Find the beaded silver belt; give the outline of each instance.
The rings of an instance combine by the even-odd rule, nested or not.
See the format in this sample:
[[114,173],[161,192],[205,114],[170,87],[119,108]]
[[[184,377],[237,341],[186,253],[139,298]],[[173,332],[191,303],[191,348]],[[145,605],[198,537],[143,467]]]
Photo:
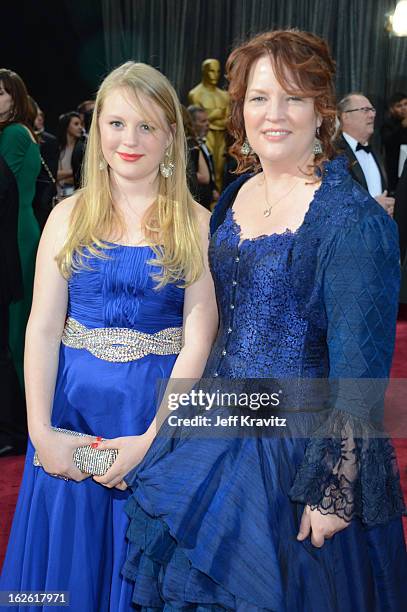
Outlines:
[[62,343],[70,348],[85,349],[95,356],[106,361],[115,362],[126,362],[139,359],[149,354],[163,355],[178,354],[182,347],[182,328],[178,327],[167,328],[153,334],[150,334],[127,328],[88,328],[69,316],[66,322],[62,337]]

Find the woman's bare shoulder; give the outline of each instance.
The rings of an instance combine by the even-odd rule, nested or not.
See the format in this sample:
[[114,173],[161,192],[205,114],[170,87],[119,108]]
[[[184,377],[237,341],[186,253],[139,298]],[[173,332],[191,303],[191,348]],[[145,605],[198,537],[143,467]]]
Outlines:
[[72,213],[81,196],[81,192],[76,192],[76,193],[60,202],[54,207],[49,216],[43,233],[43,238],[51,240],[57,250],[61,248],[65,242],[67,237]]
[[198,202],[194,201],[193,205],[195,214],[198,221],[199,227],[201,232],[207,234],[209,230],[209,224],[211,216],[211,212],[204,207],[200,204]]

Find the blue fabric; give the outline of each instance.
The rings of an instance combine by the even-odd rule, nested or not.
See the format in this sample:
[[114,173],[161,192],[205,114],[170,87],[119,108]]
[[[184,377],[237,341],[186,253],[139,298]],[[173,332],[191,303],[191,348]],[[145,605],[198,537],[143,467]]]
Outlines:
[[[332,385],[326,411],[290,416],[290,423],[302,421],[308,431],[326,427],[327,437],[280,437],[269,431],[263,436],[210,436],[200,428],[164,424],[141,465],[126,477],[134,492],[125,506],[131,520],[127,534],[131,548],[122,573],[135,582],[133,601],[144,610],[269,610],[281,612],[334,612],[351,609],[360,612],[402,611],[407,599],[407,561],[400,516],[403,508],[397,467],[389,440],[363,437],[380,418],[381,405],[368,403],[370,388],[355,394],[352,386]],[[356,378],[368,381],[388,376],[393,351],[399,279],[397,236],[394,224],[377,203],[349,177],[345,160],[339,158],[326,165],[321,182],[300,229],[242,241],[230,204],[246,177],[241,178],[225,192],[214,213],[209,255],[220,313],[219,331],[205,370],[204,378],[302,380]],[[349,527],[327,541],[321,550],[313,547],[308,539],[301,544],[296,538],[305,502],[319,507],[322,512],[333,512],[350,521]]]
[[[66,482],[51,477],[41,468],[32,467],[33,447],[29,443],[23,479],[0,584],[0,590],[70,591],[71,612],[117,612],[131,609],[132,585],[120,575],[127,548],[125,535],[129,520],[122,509],[129,493],[108,489],[88,479],[80,483]],[[176,356],[147,355],[141,359],[126,363],[112,363],[98,359],[85,350],[74,349],[61,345],[59,366],[52,417],[52,425],[110,438],[144,433],[155,415],[155,386],[157,381],[170,375]],[[148,263],[155,255],[149,247],[120,247],[104,249],[105,258],[86,258],[87,268],[73,274],[69,282],[69,315],[88,327],[125,327],[151,333],[170,327],[182,327],[184,290],[170,284],[157,292],[150,274],[157,269]],[[25,610],[39,610],[39,607],[21,607]]]

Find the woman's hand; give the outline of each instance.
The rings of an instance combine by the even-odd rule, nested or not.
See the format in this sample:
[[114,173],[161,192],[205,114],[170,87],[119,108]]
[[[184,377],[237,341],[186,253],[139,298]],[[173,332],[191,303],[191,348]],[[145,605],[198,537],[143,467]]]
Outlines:
[[110,488],[116,487],[121,490],[125,490],[127,486],[123,479],[130,471],[142,461],[151,443],[151,438],[145,434],[135,436],[127,436],[103,441],[98,443],[98,450],[115,449],[119,451],[117,459],[104,476],[94,476],[93,479],[104,486]]
[[311,534],[311,543],[316,547],[320,548],[324,545],[325,539],[330,539],[336,533],[343,530],[351,524],[334,514],[322,515],[317,509],[311,510],[310,506],[306,505],[302,515],[299,531],[297,535],[297,540],[302,541],[306,539]]
[[91,436],[81,437],[77,437],[53,431],[50,427],[42,431],[41,436],[37,436],[33,442],[38,454],[38,456],[43,468],[48,474],[79,482],[89,477],[90,475],[82,473],[73,462],[73,454],[76,448],[89,445],[96,442],[96,438]]

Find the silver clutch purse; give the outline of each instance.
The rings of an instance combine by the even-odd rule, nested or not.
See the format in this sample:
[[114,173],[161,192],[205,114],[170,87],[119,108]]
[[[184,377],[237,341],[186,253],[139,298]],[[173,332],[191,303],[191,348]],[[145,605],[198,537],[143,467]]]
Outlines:
[[[113,464],[117,458],[118,454],[118,449],[108,449],[102,450],[89,446],[79,447],[73,452],[73,460],[75,464],[81,472],[92,475],[103,476]],[[54,427],[51,428],[57,432],[79,437],[85,437],[88,435],[82,433]],[[33,465],[37,467],[41,467],[41,463],[38,457],[37,451],[36,450],[33,460]]]

